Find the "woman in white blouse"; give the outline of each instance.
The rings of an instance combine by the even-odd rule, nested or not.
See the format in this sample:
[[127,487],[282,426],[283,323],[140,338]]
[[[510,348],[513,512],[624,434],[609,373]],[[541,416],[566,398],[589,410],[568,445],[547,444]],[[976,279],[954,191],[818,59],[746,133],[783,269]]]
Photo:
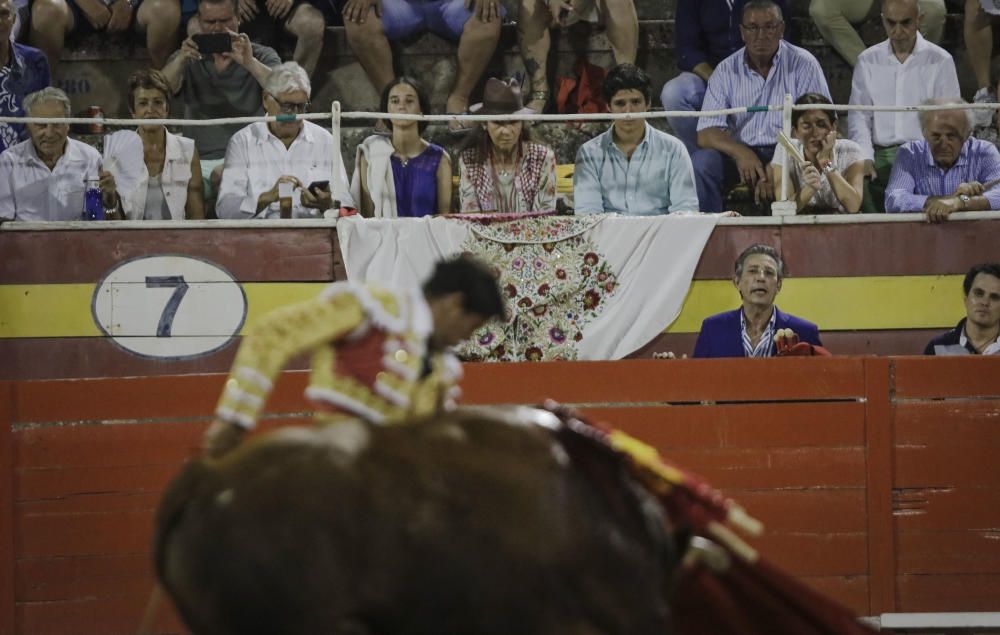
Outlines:
[[[204,218],[203,186],[199,156],[193,140],[172,134],[163,125],[139,126],[137,132],[142,144],[142,166],[138,167],[138,183],[127,193],[122,193],[122,205],[127,220],[176,220]],[[163,119],[169,116],[169,85],[164,75],[158,70],[139,70],[128,79],[128,100],[132,117],[138,119]],[[119,135],[132,135],[131,131],[122,131],[109,137],[107,143],[127,147],[134,144],[120,143],[128,139],[115,139]],[[113,155],[106,146],[105,154],[111,154],[111,159],[118,163],[138,161],[139,157]]]
[[[780,196],[782,185],[781,166],[789,160],[789,175],[799,213],[857,213],[861,206],[864,188],[864,163],[860,146],[851,140],[838,138],[836,127],[837,114],[834,110],[794,110],[792,116],[792,143],[805,158],[805,165],[794,158],[788,159],[788,154],[779,143],[771,163],[775,193]],[[797,99],[796,104],[831,104],[830,100],[821,94],[807,93]]]

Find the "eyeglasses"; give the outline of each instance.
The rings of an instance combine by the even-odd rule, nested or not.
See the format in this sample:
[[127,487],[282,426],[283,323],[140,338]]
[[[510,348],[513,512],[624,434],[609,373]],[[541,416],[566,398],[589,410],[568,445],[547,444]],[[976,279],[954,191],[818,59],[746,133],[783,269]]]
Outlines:
[[299,103],[297,102],[284,102],[269,94],[268,96],[277,104],[279,111],[283,114],[294,114],[305,113],[308,109],[310,105],[309,101]]
[[761,34],[769,35],[769,36],[777,34],[784,26],[784,22],[775,22],[762,25],[750,24],[752,25],[740,25],[743,30],[749,35],[754,36]]

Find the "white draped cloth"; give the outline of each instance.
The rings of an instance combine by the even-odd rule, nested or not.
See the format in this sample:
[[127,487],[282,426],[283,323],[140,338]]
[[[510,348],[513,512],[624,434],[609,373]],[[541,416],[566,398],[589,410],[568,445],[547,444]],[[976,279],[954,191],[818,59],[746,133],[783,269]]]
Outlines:
[[599,360],[620,359],[647,344],[673,322],[679,314],[703,250],[719,217],[715,215],[675,215],[636,217],[610,214],[579,217],[550,216],[483,221],[474,219],[481,215],[465,215],[461,218],[427,217],[416,219],[366,219],[351,216],[338,220],[337,232],[349,280],[357,282],[369,281],[398,288],[416,287],[431,274],[436,261],[468,251],[477,255],[496,269],[507,304],[506,323],[487,325],[460,349],[463,356],[474,359],[505,361],[564,359]]

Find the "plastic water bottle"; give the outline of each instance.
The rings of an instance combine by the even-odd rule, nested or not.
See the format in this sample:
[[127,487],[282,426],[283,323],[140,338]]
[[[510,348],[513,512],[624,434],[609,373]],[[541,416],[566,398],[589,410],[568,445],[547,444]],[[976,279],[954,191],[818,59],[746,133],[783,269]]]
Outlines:
[[105,220],[105,212],[103,202],[102,192],[99,185],[99,179],[87,179],[84,202],[84,209],[82,215],[82,220],[92,221]]

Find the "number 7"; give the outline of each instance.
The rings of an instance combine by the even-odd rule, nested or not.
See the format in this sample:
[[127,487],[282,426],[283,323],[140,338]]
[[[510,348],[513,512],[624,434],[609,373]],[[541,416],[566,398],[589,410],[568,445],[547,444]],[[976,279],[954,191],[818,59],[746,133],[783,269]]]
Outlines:
[[171,337],[171,327],[179,306],[188,289],[188,285],[182,276],[146,276],[146,288],[174,288],[174,291],[163,309],[157,328],[157,337]]

